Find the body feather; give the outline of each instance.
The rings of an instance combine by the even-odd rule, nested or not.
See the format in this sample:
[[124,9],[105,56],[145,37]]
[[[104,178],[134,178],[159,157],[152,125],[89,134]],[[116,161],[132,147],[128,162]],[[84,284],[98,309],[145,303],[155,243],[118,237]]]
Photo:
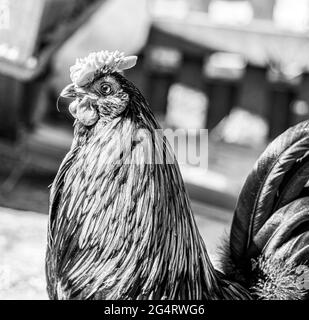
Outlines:
[[[107,123],[98,123],[83,143],[79,143],[80,138],[77,132],[70,152],[62,164],[51,190],[49,242],[46,267],[50,285],[48,289],[51,298],[90,299],[216,299],[222,297],[224,286],[231,286],[212,266],[194,220],[188,197],[181,176],[177,162],[155,164],[149,162],[149,155],[152,160],[163,155],[172,159],[175,157],[163,135],[154,145],[154,130],[160,128],[148,109],[149,119],[142,113],[129,112]],[[135,105],[130,108],[142,110],[149,107],[140,96],[141,105]],[[121,148],[116,147],[119,142],[115,137],[121,137]],[[240,293],[246,290],[239,288]],[[78,124],[75,130],[79,131]]]
[[70,150],[61,165],[51,188],[46,263],[47,288],[50,299],[284,299],[305,299],[308,293],[302,286],[303,276],[308,269],[308,229],[309,225],[307,184],[309,172],[309,146],[308,123],[303,123],[288,131],[272,143],[261,156],[247,180],[238,200],[232,225],[230,238],[225,246],[222,261],[222,273],[214,269],[196,225],[188,197],[177,162],[170,146],[142,95],[136,87],[119,74],[104,70],[91,73],[91,81],[88,87],[79,88],[70,84],[63,92],[77,98],[70,110],[75,117],[74,139]]

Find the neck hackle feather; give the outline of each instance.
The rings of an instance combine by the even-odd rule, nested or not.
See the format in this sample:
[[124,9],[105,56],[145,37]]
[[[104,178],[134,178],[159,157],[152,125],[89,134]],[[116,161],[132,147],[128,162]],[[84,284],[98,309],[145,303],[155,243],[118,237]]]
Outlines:
[[[234,287],[235,296],[246,296],[245,290],[231,285],[212,267],[203,242],[197,228],[177,162],[170,164],[151,164],[142,162],[145,147],[153,152],[174,157],[163,135],[162,142],[153,147],[153,139],[156,129],[160,128],[142,95],[134,85],[121,76],[117,75],[124,89],[130,93],[130,103],[123,115],[108,123],[99,123],[89,131],[76,122],[75,129],[75,137],[70,151],[61,166],[51,190],[50,238],[49,243],[47,275],[49,279],[49,293],[51,298],[105,299],[218,299],[225,295],[229,296],[224,287]],[[117,155],[114,137],[122,137],[121,161],[114,161]],[[129,156],[138,160],[138,164],[127,161]],[[149,134],[141,135],[137,133],[144,128]],[[160,146],[166,150],[156,150]],[[138,139],[131,138],[138,134]]]
[[70,150],[62,162],[51,188],[46,263],[47,288],[50,299],[285,299],[303,299],[308,295],[303,286],[303,276],[308,270],[309,235],[308,192],[306,186],[309,174],[309,144],[308,123],[301,124],[283,134],[269,146],[258,161],[248,178],[241,193],[236,207],[230,236],[222,256],[222,273],[214,269],[196,225],[188,197],[177,161],[164,135],[157,132],[161,129],[140,91],[118,72],[134,66],[137,58],[102,51],[77,62],[71,73],[74,86],[87,86],[104,74],[112,76],[129,98],[127,106],[117,116],[101,117],[92,125],[86,126],[76,119],[74,126],[74,139]]

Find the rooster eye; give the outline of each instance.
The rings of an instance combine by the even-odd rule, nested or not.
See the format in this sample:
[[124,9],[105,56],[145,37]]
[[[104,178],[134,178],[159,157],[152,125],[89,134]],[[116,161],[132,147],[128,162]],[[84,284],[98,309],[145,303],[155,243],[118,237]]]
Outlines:
[[101,92],[105,95],[109,94],[110,92],[111,94],[112,89],[110,85],[106,84],[103,84],[101,87]]

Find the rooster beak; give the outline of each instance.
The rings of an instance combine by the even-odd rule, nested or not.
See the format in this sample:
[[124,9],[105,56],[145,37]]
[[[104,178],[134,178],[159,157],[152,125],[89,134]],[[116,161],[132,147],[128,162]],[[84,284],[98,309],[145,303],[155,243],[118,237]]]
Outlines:
[[76,92],[74,84],[70,84],[68,85],[61,91],[60,96],[66,98],[76,98],[77,94],[77,92]]

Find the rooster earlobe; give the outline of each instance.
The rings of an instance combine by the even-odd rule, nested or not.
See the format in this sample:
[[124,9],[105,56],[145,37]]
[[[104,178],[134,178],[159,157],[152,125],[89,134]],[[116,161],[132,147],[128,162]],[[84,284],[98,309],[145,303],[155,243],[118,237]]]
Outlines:
[[120,62],[117,68],[120,71],[124,70],[129,69],[135,66],[137,61],[137,56],[127,56],[129,57],[124,57]]

